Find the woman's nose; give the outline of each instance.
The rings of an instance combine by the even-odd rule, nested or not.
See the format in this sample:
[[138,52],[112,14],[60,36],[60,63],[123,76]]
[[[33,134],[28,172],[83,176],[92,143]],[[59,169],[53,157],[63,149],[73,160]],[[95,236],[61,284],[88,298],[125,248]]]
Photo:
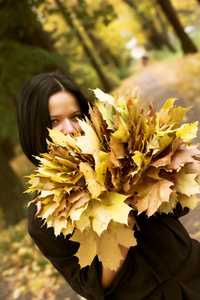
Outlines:
[[65,121],[64,119],[61,125],[61,130],[60,130],[63,134],[67,135],[68,133],[72,133],[74,129],[74,127],[70,120],[69,119],[65,119]]

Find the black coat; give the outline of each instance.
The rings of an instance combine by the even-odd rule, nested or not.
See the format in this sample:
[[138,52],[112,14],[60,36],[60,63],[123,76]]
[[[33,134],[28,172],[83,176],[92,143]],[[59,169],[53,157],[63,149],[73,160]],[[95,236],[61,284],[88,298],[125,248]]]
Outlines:
[[43,221],[34,218],[36,211],[35,203],[30,206],[29,227],[29,233],[41,251],[50,261],[77,293],[90,300],[144,300],[200,300],[200,245],[197,241],[190,238],[187,232],[178,220],[178,216],[187,212],[176,211],[174,215],[168,215],[164,214],[147,218],[144,213],[138,216],[135,215],[141,231],[135,230],[135,236],[139,245],[130,248],[126,259],[122,268],[108,289],[104,292],[101,285],[101,275],[102,267],[97,257],[95,257],[91,265],[80,269],[77,257],[73,255],[78,250],[79,244],[68,240],[69,236],[65,238],[61,235],[56,238],[52,228],[41,227]]

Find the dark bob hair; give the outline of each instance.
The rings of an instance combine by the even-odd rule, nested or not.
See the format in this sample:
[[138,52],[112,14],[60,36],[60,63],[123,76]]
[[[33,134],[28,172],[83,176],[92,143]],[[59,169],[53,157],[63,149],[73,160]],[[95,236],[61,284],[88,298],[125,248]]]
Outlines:
[[51,95],[61,91],[69,91],[77,98],[83,114],[84,115],[89,117],[89,112],[88,99],[83,94],[70,77],[58,72],[53,73],[48,73],[37,75],[28,80],[22,88],[18,100],[17,115],[19,135],[21,146],[24,153],[33,164],[38,165],[38,160],[33,156],[39,156],[39,154],[47,151],[47,145],[46,140],[48,137],[48,132],[47,128],[52,128],[51,123],[48,106],[48,102]]

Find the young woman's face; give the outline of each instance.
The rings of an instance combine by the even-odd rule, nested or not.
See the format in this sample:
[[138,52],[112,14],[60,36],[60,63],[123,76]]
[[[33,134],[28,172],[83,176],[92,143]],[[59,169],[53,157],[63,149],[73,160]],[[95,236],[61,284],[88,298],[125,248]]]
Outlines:
[[57,93],[50,96],[48,105],[49,107],[49,112],[52,124],[52,129],[57,129],[66,135],[66,134],[71,133],[76,127],[80,130],[82,129],[81,128],[77,120],[77,118],[82,118],[82,112],[78,101],[75,96],[71,93],[67,91],[62,91]]

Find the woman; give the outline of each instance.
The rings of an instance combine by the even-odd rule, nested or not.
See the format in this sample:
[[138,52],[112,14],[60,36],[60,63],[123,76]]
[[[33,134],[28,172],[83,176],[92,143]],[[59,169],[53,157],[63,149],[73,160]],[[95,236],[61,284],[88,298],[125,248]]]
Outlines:
[[[73,120],[72,125],[75,129],[78,125],[76,118],[76,110],[78,113],[78,117],[84,115],[88,116],[88,101],[87,99],[71,79],[59,73],[51,73],[49,74],[41,74],[30,79],[23,87],[19,96],[17,116],[18,118],[19,135],[22,149],[28,158],[33,164],[38,165],[38,160],[34,157],[47,150],[46,140],[48,137],[48,132],[47,128],[57,128],[56,122],[55,118],[50,116],[49,109],[51,109],[49,101],[51,96],[57,94],[61,95],[65,93],[67,98],[71,97],[71,101],[75,108],[71,108],[73,114],[68,116]],[[58,101],[53,99],[52,99],[52,103]],[[59,125],[58,130],[62,129]],[[67,112],[68,114],[72,112]],[[68,101],[66,101],[67,105]]]
[[[146,299],[150,300],[175,299],[200,300],[200,246],[198,242],[191,239],[186,231],[178,220],[180,216],[186,214],[188,210],[182,211],[178,205],[173,215],[163,214],[147,218],[144,212],[137,217],[137,212],[133,212],[140,230],[134,229],[138,244],[127,251],[122,250],[125,260],[116,272],[104,268],[96,256],[91,265],[81,269],[75,255],[80,245],[69,240],[69,235],[66,239],[61,235],[56,238],[52,228],[41,227],[42,223],[39,218],[35,219],[36,207],[33,203],[30,208],[29,223],[29,233],[41,251],[62,275],[75,291],[87,299],[100,300],[106,299],[137,300]],[[33,163],[37,165],[36,155],[46,151],[46,139],[48,135],[47,128],[56,128],[66,134],[79,126],[76,119],[88,114],[88,107],[87,100],[76,86],[72,80],[59,73],[37,75],[27,82],[22,89],[18,104],[18,122],[21,145],[24,152]]]

